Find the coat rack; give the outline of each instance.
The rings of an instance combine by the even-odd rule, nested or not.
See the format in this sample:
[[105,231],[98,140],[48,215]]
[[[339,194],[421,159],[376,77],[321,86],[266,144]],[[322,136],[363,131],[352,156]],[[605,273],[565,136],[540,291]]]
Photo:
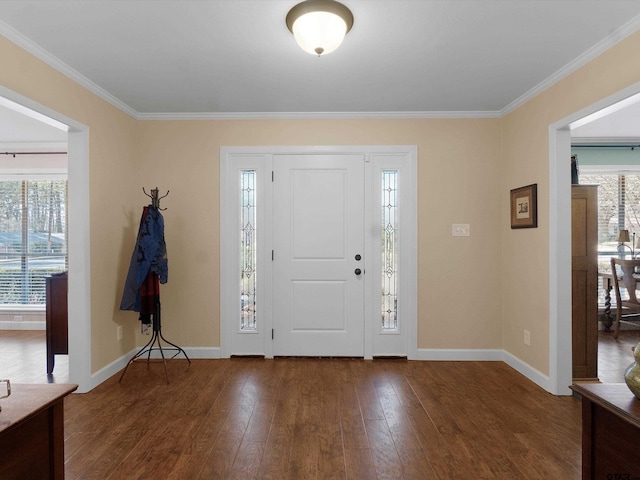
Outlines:
[[152,204],[151,205],[155,208],[162,211],[166,210],[166,208],[160,208],[160,200],[163,198],[167,197],[169,194],[169,189],[166,194],[160,197],[158,196],[159,192],[158,188],[151,189],[151,194],[147,193],[144,187],[142,189],[145,195],[147,195],[152,200]]
[[[146,355],[147,359],[147,363],[150,363],[152,351],[159,351],[163,362],[166,382],[169,383],[167,367],[167,360],[171,360],[181,354],[183,354],[189,363],[191,362],[184,349],[169,341],[162,335],[161,326],[161,308],[159,290],[159,282],[156,296],[155,294],[155,307],[152,316],[152,336],[148,343],[144,346],[130,359],[122,373],[119,382],[121,382],[125,375],[129,366],[137,360]],[[145,208],[143,212],[143,219],[141,222],[141,228],[149,208],[157,210],[167,210],[160,208],[160,200],[168,196],[169,192],[162,196],[158,196],[158,188],[151,189],[151,194],[147,193],[143,186],[143,193],[151,198],[151,205]],[[157,281],[157,274],[150,271],[146,277],[153,275],[156,277],[153,281]],[[138,249],[138,243],[132,259],[132,265],[136,258],[136,253]],[[174,352],[172,356],[165,355],[165,351]],[[162,231],[162,241],[164,247],[164,234]],[[163,346],[161,340],[165,342],[166,346]],[[125,302],[123,297],[122,309]],[[162,218],[158,211],[157,215]],[[128,276],[127,281],[130,281]]]

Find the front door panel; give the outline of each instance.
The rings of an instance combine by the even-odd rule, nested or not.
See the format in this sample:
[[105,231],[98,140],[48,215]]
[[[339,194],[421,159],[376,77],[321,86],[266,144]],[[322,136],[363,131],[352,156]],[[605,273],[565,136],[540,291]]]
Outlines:
[[[273,314],[274,336],[273,355],[316,356],[364,356],[364,272],[362,259],[364,243],[364,157],[360,155],[276,155],[273,162],[274,170],[274,309]],[[362,271],[356,275],[357,267]],[[358,254],[362,260],[355,260]]]

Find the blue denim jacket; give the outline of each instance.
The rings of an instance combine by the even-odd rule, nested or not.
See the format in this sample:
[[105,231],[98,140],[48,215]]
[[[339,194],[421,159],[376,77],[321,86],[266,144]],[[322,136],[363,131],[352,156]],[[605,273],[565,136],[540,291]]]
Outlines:
[[159,210],[150,205],[144,207],[135,247],[132,255],[129,269],[125,283],[120,310],[129,310],[140,311],[140,288],[147,276],[152,272],[158,275],[160,283],[165,284],[168,279],[168,264],[164,232],[164,220]]

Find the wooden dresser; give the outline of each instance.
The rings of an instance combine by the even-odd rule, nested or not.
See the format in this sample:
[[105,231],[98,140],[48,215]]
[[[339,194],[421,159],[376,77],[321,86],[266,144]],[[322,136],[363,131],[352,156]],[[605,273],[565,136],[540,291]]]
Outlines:
[[52,374],[54,367],[54,355],[59,354],[68,354],[68,304],[67,300],[68,284],[68,277],[66,272],[50,276],[46,278],[46,337],[47,359],[47,374]]
[[638,449],[640,442],[640,402],[625,384],[580,384],[571,386],[571,389],[582,397],[582,480],[601,479],[610,479],[631,480],[640,478],[640,453]]
[[63,398],[76,389],[78,385],[52,384],[12,384],[12,394],[7,398],[0,399],[1,410],[0,415],[0,480],[24,480],[28,479],[47,480],[51,479],[60,480],[64,479],[64,415]]

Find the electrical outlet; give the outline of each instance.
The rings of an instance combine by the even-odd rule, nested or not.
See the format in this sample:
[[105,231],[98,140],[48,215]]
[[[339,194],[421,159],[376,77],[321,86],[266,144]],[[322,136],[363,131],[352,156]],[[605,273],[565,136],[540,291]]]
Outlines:
[[121,326],[117,326],[117,340],[120,341],[123,339],[123,327]]
[[530,346],[531,342],[530,335],[530,331],[529,331],[525,329],[524,332],[524,343],[526,346]]
[[21,315],[14,315],[13,317],[13,321],[16,322],[22,322],[23,320],[23,316]]
[[452,236],[461,236],[466,237],[470,236],[470,225],[468,224],[452,224]]

